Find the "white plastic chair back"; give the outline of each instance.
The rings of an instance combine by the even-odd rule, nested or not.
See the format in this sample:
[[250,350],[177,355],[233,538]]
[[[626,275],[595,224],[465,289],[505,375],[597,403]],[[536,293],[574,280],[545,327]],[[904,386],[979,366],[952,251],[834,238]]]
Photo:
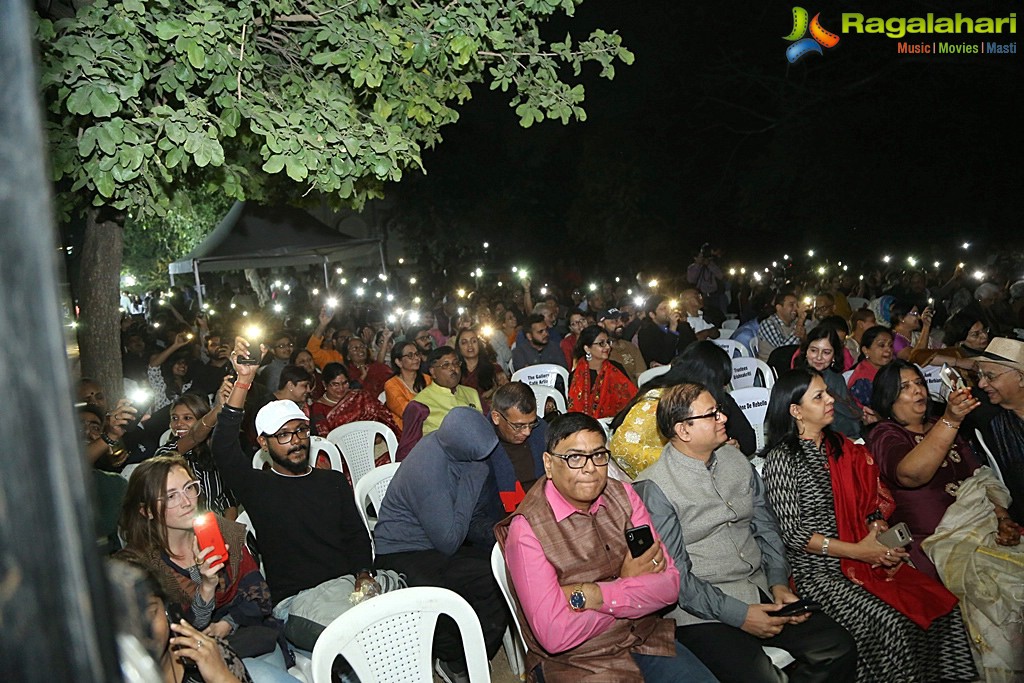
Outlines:
[[331,465],[331,469],[338,471],[342,471],[342,456],[337,446],[324,437],[314,436],[310,436],[310,464],[315,465],[318,457],[321,452],[326,453]]
[[721,330],[731,330],[733,331],[739,328],[740,323],[738,319],[732,318],[724,321],[721,327]]
[[719,339],[729,339],[735,330],[731,329],[719,329]]
[[847,301],[850,307],[851,311],[856,311],[861,309],[867,306],[869,302],[868,299],[860,297],[847,297]]
[[367,511],[367,503],[371,503],[378,515],[384,497],[391,480],[402,463],[388,463],[370,471],[355,484],[354,492],[357,509],[364,524],[371,535],[376,522],[376,518],[371,518]]
[[160,436],[159,441],[159,446],[165,446],[170,440],[173,434],[172,430],[168,429]]
[[[253,539],[257,538],[256,531],[247,512],[243,510],[236,518],[236,522],[245,526],[248,534],[252,535]],[[263,572],[263,564],[262,557],[260,557],[260,571]]]
[[844,371],[842,374],[843,379],[845,383],[849,384],[849,379],[852,375],[854,371],[854,369],[849,369],[851,370]]
[[730,392],[733,398],[755,431],[757,449],[762,449],[765,444],[764,424],[766,417],[771,393],[769,389],[761,387],[748,387],[740,389],[735,389]]
[[650,368],[642,372],[638,377],[638,387],[642,387],[650,380],[666,373],[671,369],[671,365],[663,365]]
[[756,335],[751,337],[747,344],[749,350],[752,356],[757,357],[759,353],[759,342]]
[[515,371],[512,375],[511,381],[519,381],[531,385],[543,385],[552,387],[556,387],[556,378],[561,377],[563,381],[563,385],[568,389],[569,381],[569,373],[567,369],[557,364],[538,364],[525,367]]
[[1000,469],[997,461],[993,454],[987,445],[980,429],[976,429],[975,432],[978,442],[985,454],[989,465],[992,469],[993,473],[998,480],[1005,485],[1005,481]]
[[354,673],[362,683],[401,683],[432,680],[432,646],[435,627],[439,615],[446,614],[456,622],[461,634],[469,678],[472,683],[490,683],[488,660],[480,622],[471,606],[457,594],[444,588],[432,587],[414,587],[393,591],[362,602],[337,617],[321,634],[313,649],[312,670],[314,683],[330,683],[332,663],[340,653],[352,667]]
[[391,429],[382,423],[371,421],[357,421],[334,428],[327,436],[327,440],[337,446],[346,465],[354,485],[375,466],[374,445],[375,439],[378,435],[384,438],[391,461],[393,463],[398,447],[397,439]]
[[733,389],[737,389],[758,386],[762,386],[769,389],[774,385],[775,377],[773,370],[764,362],[754,357],[738,357],[732,359],[732,375],[730,384]]
[[[517,637],[511,637],[511,629],[507,632],[504,644],[510,667],[515,674],[522,677],[525,672],[525,658],[526,646],[519,621],[515,603],[510,590],[507,569],[501,547],[496,543],[493,547],[491,558],[491,567],[494,577],[509,608]],[[513,663],[513,654],[517,661]]]
[[564,396],[556,389],[552,387],[544,385],[529,385],[535,395],[537,407],[537,414],[538,418],[543,418],[546,412],[546,403],[548,399],[553,400],[559,414],[565,414],[567,411],[567,405]]
[[133,463],[125,466],[119,473],[120,476],[126,480],[130,480],[132,472],[137,468],[140,463]]
[[272,460],[266,450],[260,449],[254,454],[252,464],[253,468],[259,470],[264,469],[264,465],[272,465]]
[[711,341],[728,352],[731,358],[740,357],[747,357],[751,356],[750,349],[735,340],[729,339],[713,339]]

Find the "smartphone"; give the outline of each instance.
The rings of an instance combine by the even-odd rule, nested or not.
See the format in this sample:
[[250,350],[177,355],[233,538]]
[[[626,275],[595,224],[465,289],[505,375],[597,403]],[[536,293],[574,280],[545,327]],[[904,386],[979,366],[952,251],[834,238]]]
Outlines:
[[212,546],[214,549],[211,554],[220,556],[220,560],[210,566],[215,567],[225,563],[228,557],[228,553],[222,536],[213,513],[207,512],[196,517],[193,522],[193,528],[195,532],[200,550]]
[[801,599],[795,602],[787,604],[782,608],[773,612],[767,612],[768,616],[781,617],[795,616],[811,612],[816,612],[821,610],[821,605],[813,601],[806,599]]
[[912,536],[906,523],[901,522],[882,533],[877,536],[878,541],[890,548],[898,548],[906,546],[912,543]]
[[[185,669],[185,673],[183,680],[191,681],[196,680],[203,680],[201,674],[195,661],[187,657],[178,657],[179,661]],[[180,624],[181,620],[185,619],[186,621],[184,612],[179,604],[169,601],[165,603],[165,612],[170,624]],[[171,648],[175,651],[181,649],[182,645],[176,645]],[[179,636],[172,631],[170,635],[173,637]]]
[[634,528],[627,529],[625,533],[627,544],[631,554],[635,558],[640,556],[650,548],[654,543],[653,533],[648,525],[642,525]]
[[962,377],[957,371],[944,363],[940,372],[940,377],[944,385],[948,387],[951,392],[967,387]]
[[236,362],[240,365],[259,365],[260,359],[255,357],[247,356],[239,356],[236,358]]

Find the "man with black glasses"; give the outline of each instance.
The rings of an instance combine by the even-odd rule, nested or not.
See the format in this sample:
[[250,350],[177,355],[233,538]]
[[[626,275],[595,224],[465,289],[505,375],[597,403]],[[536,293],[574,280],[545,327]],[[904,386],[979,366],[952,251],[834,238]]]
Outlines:
[[312,468],[309,457],[310,435],[308,418],[292,400],[273,400],[260,409],[255,420],[258,444],[269,453],[273,465],[267,471],[252,468],[252,455],[242,451],[238,437],[246,396],[252,385],[256,366],[237,363],[238,358],[248,356],[249,344],[239,337],[230,356],[238,379],[232,385],[225,383],[221,390],[228,395],[211,439],[212,455],[225,483],[242,503],[257,533],[266,577],[275,605],[275,617],[287,619],[293,601],[330,580],[347,575],[354,580],[357,588],[374,581],[370,568],[372,561],[369,537],[356,509],[352,490],[341,472]]
[[544,474],[543,457],[548,424],[538,419],[536,398],[532,389],[522,382],[511,382],[499,388],[492,397],[490,418],[498,439],[498,446],[488,461],[505,512],[513,512],[534,483]]
[[[721,682],[779,683],[789,681],[853,681],[856,676],[856,645],[847,631],[821,612],[779,616],[774,613],[799,599],[788,587],[789,568],[779,524],[766,499],[763,481],[738,449],[725,445],[727,417],[706,387],[687,383],[666,389],[657,407],[658,431],[669,441],[657,462],[640,473],[635,487],[650,512],[651,519],[681,574],[677,608],[668,615],[676,621],[676,640],[696,654]],[[798,661],[791,670],[779,671],[762,649],[763,644],[784,648]]]

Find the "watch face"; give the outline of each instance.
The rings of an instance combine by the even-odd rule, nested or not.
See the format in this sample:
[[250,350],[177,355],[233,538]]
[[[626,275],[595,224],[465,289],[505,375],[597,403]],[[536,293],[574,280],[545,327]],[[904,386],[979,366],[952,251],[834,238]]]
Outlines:
[[570,594],[569,601],[570,607],[574,610],[579,611],[584,609],[586,601],[585,594],[581,591],[575,591]]

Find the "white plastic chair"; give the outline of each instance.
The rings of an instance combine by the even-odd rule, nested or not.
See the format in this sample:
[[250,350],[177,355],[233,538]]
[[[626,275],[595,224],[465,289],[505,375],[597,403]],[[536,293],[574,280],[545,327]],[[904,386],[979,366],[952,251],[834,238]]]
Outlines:
[[337,446],[324,437],[314,436],[310,436],[310,462],[314,466],[320,453],[323,452],[327,455],[331,465],[331,469],[338,471],[342,471],[342,456]]
[[[732,375],[730,384],[733,389],[761,386],[771,389],[775,381],[775,375],[772,369],[765,362],[753,357],[737,357],[732,359]],[[757,384],[757,376],[759,372],[761,376],[761,384]]]
[[342,655],[352,667],[354,673],[362,683],[400,683],[432,680],[432,644],[436,621],[442,613],[456,621],[461,634],[469,678],[472,683],[490,683],[488,660],[480,622],[472,608],[461,596],[444,588],[432,587],[412,587],[387,593],[362,602],[337,617],[321,634],[314,647],[312,661],[313,683],[330,683],[332,665],[338,654]]
[[650,380],[666,373],[671,369],[671,365],[663,365],[650,368],[642,372],[638,377],[638,387],[642,387]]
[[[496,543],[493,547],[491,558],[491,566],[492,572],[512,615],[512,623],[505,635],[503,644],[509,661],[510,668],[514,674],[523,679],[525,672],[525,654],[527,649],[519,621],[515,603],[510,590],[506,567],[501,547]],[[511,634],[512,625],[515,629],[516,637]]]
[[860,297],[847,297],[847,301],[850,307],[851,311],[856,311],[867,306],[869,302],[868,299]]
[[763,387],[746,387],[748,388],[734,389],[730,393],[748,421],[754,429],[756,437],[756,446],[759,451],[765,444],[764,423],[766,418],[771,391]]
[[367,511],[367,503],[372,504],[375,511],[379,514],[382,502],[390,482],[401,463],[388,463],[370,471],[355,484],[354,491],[357,510],[363,522],[371,536],[377,520],[370,517]]
[[747,357],[751,356],[750,349],[735,340],[729,339],[713,339],[711,341],[728,352],[731,358],[740,357]]
[[334,428],[327,436],[327,440],[337,446],[346,465],[354,485],[375,466],[374,443],[377,436],[384,437],[391,463],[393,462],[398,448],[397,439],[391,429],[382,423],[371,421],[357,421]]
[[253,469],[262,470],[265,465],[272,465],[272,460],[267,451],[260,449],[254,454],[252,463]]
[[567,411],[567,405],[564,396],[556,389],[552,387],[544,385],[529,385],[535,395],[537,407],[537,418],[543,418],[546,411],[546,405],[547,399],[553,400],[557,409],[560,414],[565,414]]
[[1005,485],[1005,481],[1000,469],[997,461],[984,439],[983,435],[980,429],[976,429],[975,432],[978,442],[985,454],[989,465],[993,471],[993,473],[999,481]]
[[756,335],[751,337],[747,344],[749,350],[752,356],[757,357],[759,356],[759,342]]
[[721,330],[737,330],[740,324],[739,319],[733,318],[724,321],[721,327]]
[[729,339],[735,330],[731,329],[719,329],[719,339]]
[[511,381],[518,381],[523,382],[529,385],[543,385],[552,387],[556,387],[556,378],[561,377],[564,385],[567,389],[569,385],[569,373],[567,369],[557,364],[536,364],[514,371],[511,377]]

